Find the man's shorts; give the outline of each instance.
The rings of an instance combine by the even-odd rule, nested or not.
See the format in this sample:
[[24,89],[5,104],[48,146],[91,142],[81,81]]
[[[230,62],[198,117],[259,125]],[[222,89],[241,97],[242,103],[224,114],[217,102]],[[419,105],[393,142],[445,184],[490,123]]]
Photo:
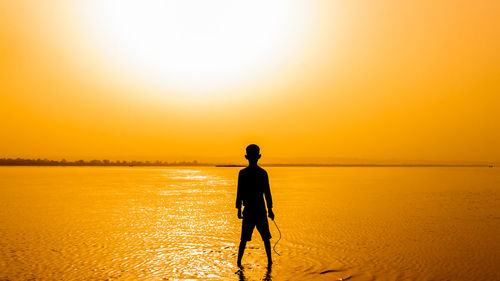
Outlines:
[[252,234],[255,226],[259,232],[261,236],[262,240],[267,240],[271,239],[271,235],[268,222],[266,215],[254,216],[249,216],[244,214],[243,217],[241,237],[241,241],[251,241]]

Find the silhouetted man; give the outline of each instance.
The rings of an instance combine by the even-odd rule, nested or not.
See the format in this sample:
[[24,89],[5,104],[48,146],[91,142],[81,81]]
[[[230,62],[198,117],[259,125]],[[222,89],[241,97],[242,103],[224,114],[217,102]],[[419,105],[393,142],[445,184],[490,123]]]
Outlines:
[[[253,230],[256,226],[263,240],[268,260],[268,266],[271,266],[272,262],[270,240],[271,236],[267,219],[266,214],[268,214],[269,218],[274,219],[274,214],[272,210],[272,200],[267,172],[256,164],[261,156],[259,146],[252,144],[246,148],[246,153],[245,158],[249,161],[249,166],[239,171],[236,204],[238,211],[238,218],[243,219],[242,226],[241,239],[239,247],[237,265],[241,266],[242,257],[246,246],[246,242],[251,240]],[[267,203],[267,211],[264,200],[264,196]],[[243,204],[244,208],[243,213],[241,209]]]

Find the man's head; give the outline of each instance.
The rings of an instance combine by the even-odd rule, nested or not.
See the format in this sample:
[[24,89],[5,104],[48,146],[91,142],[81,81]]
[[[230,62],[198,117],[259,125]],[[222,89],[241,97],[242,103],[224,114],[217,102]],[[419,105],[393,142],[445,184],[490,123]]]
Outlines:
[[249,160],[249,162],[257,162],[260,157],[261,157],[260,152],[260,148],[255,144],[249,144],[246,149],[246,153],[245,158]]

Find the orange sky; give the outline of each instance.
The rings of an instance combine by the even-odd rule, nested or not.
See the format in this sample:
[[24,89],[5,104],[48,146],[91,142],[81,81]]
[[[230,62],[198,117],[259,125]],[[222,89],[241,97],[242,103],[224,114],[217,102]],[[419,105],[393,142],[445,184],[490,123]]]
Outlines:
[[[193,30],[197,30],[213,19],[221,19],[224,32],[202,42],[200,33],[190,34],[196,43],[194,47],[177,40],[176,53],[188,48],[192,53],[161,54],[162,48],[152,48],[131,23],[114,25],[123,40],[114,45],[106,43],[108,14],[98,18],[95,6],[90,13],[82,1],[17,1],[0,1],[0,157],[103,159],[241,161],[244,148],[249,142],[261,145],[264,161],[333,161],[338,158],[383,160],[392,159],[443,161],[477,161],[500,162],[500,78],[500,2],[496,1],[298,1],[295,8],[286,7],[287,0],[276,6],[276,16],[273,10],[260,14],[266,6],[254,7],[250,16],[241,8],[235,18],[249,16],[243,21],[225,23],[223,14],[234,10],[185,8],[183,12],[197,12],[206,22],[195,23]],[[167,64],[178,56],[185,59],[198,54],[195,62],[218,61],[209,65],[192,65],[193,73],[186,73],[186,64]],[[219,53],[215,59],[208,57],[226,44],[227,34],[234,34],[242,47]],[[137,42],[140,38],[146,49],[156,52],[134,55],[123,42]],[[150,30],[176,32],[161,25],[161,20]],[[166,64],[146,70],[159,61]],[[169,46],[169,36],[160,43]],[[197,72],[206,71],[206,75],[192,75]],[[116,7],[110,13],[123,11]],[[140,62],[147,55],[150,61]]]

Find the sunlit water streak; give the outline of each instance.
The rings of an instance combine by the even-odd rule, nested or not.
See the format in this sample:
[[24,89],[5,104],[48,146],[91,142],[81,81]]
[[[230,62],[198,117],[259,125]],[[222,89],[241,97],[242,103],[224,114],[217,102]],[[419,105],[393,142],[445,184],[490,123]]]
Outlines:
[[[0,172],[0,280],[348,280],[500,280],[500,273],[497,268],[500,263],[500,169],[478,168],[324,168],[292,167],[268,168],[275,207],[276,219],[284,236],[276,248],[282,256],[274,255],[275,263],[271,271],[266,270],[266,258],[260,236],[255,232],[244,257],[242,272],[236,266],[236,255],[241,223],[237,218],[234,206],[238,168],[193,167],[187,168],[57,167],[1,167]],[[276,228],[270,223],[273,244],[279,236]]]

